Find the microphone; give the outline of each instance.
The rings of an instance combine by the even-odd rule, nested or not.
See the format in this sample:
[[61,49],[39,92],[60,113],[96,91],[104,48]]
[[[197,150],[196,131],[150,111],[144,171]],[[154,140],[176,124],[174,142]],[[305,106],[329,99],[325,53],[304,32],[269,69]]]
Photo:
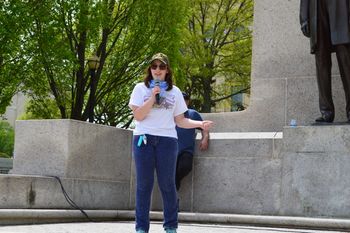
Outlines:
[[[154,79],[154,85],[160,87],[160,85],[161,81],[158,77]],[[159,105],[160,105],[160,95],[158,92],[155,97],[156,97],[156,104]]]

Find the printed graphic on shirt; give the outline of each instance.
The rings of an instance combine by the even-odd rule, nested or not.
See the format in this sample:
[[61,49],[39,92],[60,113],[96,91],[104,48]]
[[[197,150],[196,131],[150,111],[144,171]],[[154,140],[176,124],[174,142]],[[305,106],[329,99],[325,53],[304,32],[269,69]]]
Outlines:
[[[168,110],[169,109],[173,109],[175,104],[175,95],[167,93],[165,96],[161,96],[160,99],[160,103],[159,105],[156,103],[153,104],[153,108],[158,109],[164,109]],[[144,102],[148,100],[150,97],[150,95],[146,95],[148,96],[144,96]]]

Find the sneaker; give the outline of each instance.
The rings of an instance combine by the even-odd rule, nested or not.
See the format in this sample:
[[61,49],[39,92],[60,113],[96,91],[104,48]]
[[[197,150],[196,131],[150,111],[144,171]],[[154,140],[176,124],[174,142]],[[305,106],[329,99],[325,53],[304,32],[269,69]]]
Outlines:
[[147,233],[143,230],[137,230],[136,233]]
[[165,229],[165,232],[168,233],[176,233],[177,232],[176,229]]

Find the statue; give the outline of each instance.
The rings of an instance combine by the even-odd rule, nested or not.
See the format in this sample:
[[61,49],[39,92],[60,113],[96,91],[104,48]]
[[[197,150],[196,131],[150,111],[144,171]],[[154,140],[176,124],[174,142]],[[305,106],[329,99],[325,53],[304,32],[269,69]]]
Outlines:
[[319,94],[319,105],[321,117],[317,118],[315,122],[322,123],[329,123],[333,122],[335,114],[332,97],[331,78],[331,68],[332,64],[331,57],[331,53],[335,52],[339,66],[340,74],[345,92],[346,106],[346,111],[348,122],[350,122],[350,39],[349,16],[349,0],[300,0],[300,21],[302,33],[306,36],[310,38],[311,49],[311,53],[315,54],[317,79]]

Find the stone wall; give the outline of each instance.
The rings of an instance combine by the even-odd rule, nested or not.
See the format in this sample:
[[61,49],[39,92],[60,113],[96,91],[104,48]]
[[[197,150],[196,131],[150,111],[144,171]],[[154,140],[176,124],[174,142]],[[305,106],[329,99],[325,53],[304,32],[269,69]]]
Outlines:
[[[179,194],[181,211],[192,212],[290,216],[333,217],[350,218],[348,203],[350,196],[349,184],[350,176],[348,172],[350,161],[350,125],[333,125],[331,126],[309,126],[285,127],[283,132],[256,132],[212,133],[209,150],[204,152],[197,150],[193,164],[193,171],[184,179]],[[20,121],[15,130],[22,133],[16,134],[14,168],[11,175],[0,175],[0,208],[71,208],[65,200],[59,183],[52,175],[59,176],[68,194],[83,209],[104,209],[133,210],[135,206],[135,172],[131,153],[132,131],[71,120],[48,120],[46,121]],[[162,203],[156,183],[151,206],[153,210],[162,210]]]

